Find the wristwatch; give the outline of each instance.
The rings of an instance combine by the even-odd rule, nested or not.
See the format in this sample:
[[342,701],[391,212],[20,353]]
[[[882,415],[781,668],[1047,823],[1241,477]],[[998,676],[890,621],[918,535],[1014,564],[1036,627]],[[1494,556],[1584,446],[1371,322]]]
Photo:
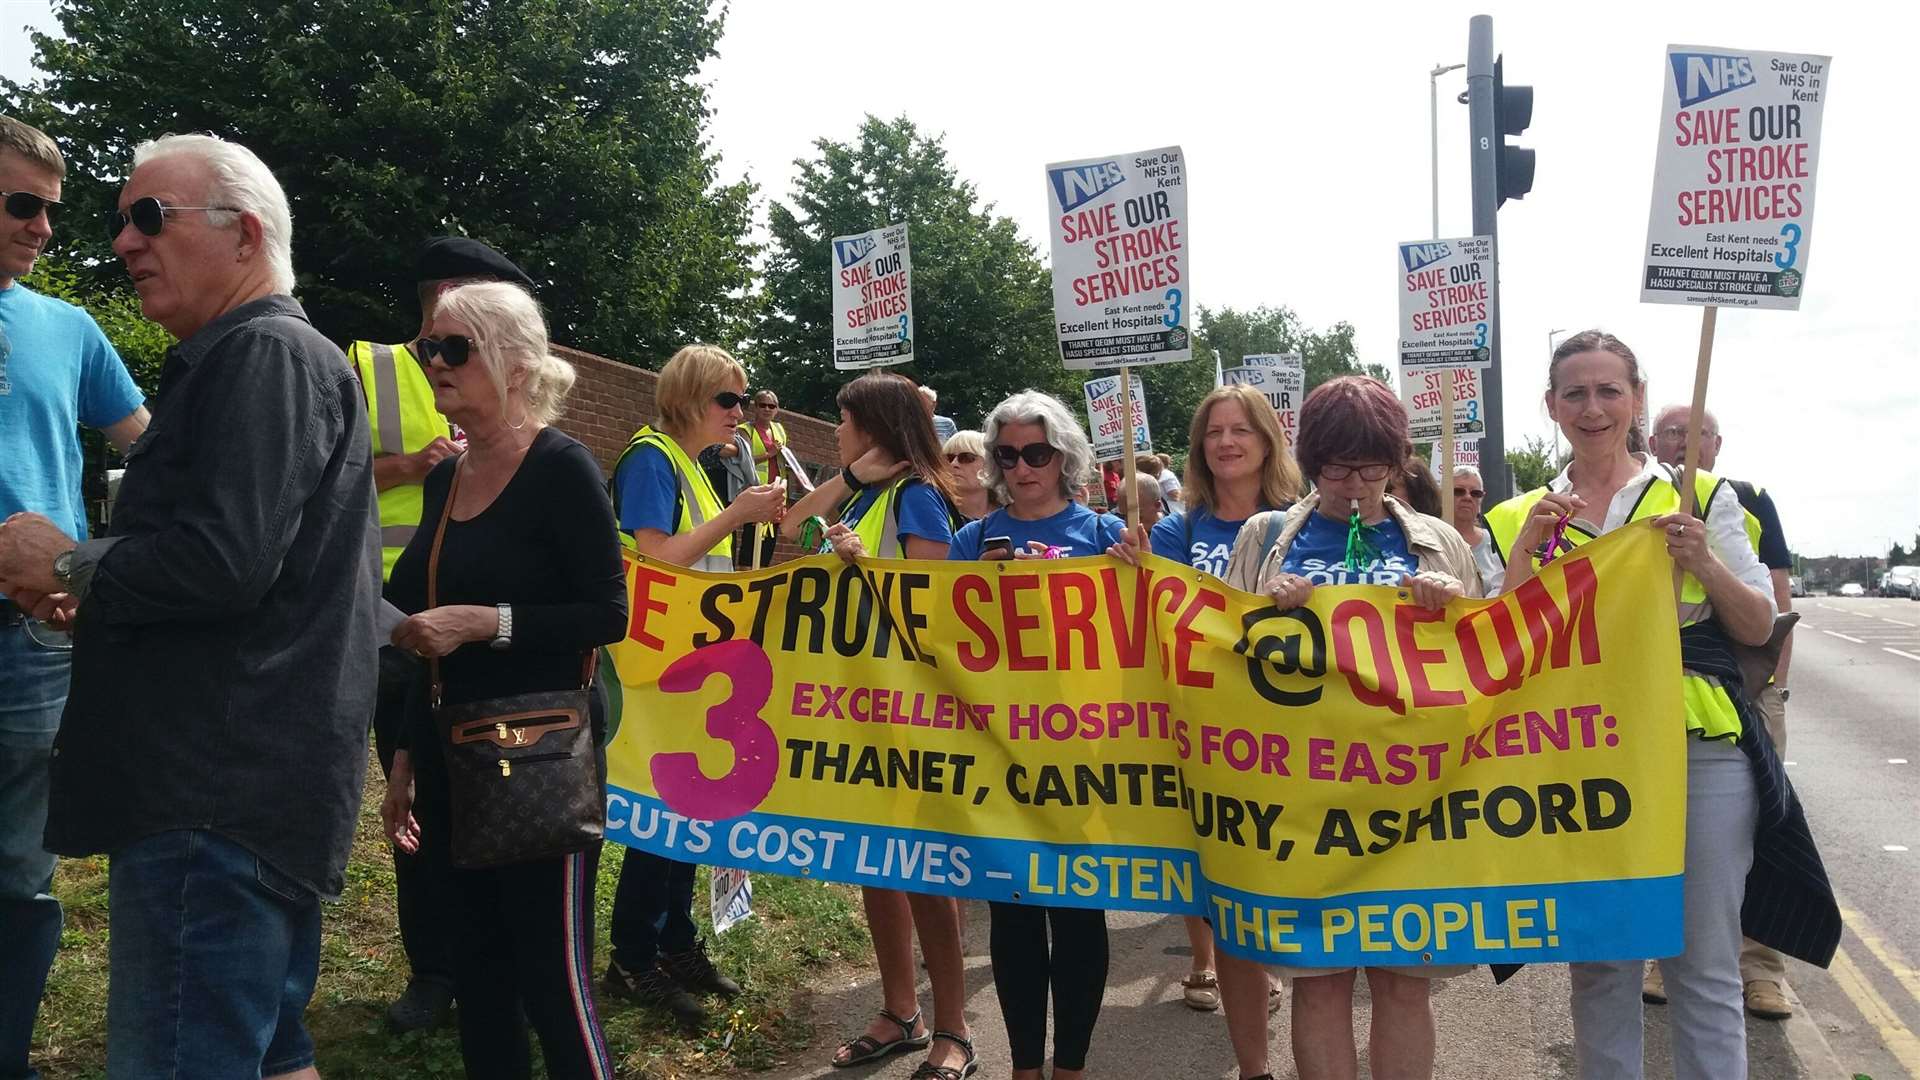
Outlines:
[[841,479],[852,494],[859,494],[867,485],[856,476],[853,468],[850,464],[841,470]]
[[512,612],[509,604],[502,603],[496,605],[497,615],[497,625],[495,634],[489,644],[492,649],[499,650],[504,650],[510,647],[512,643]]
[[55,580],[63,592],[70,592],[72,587],[72,562],[76,549],[69,549],[54,557],[52,569]]

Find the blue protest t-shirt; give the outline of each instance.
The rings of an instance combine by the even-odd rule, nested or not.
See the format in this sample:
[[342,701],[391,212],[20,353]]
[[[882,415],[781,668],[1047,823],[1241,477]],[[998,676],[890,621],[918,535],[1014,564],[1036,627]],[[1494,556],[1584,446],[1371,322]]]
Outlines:
[[16,284],[0,292],[0,520],[21,510],[43,514],[76,540],[87,537],[85,505],[82,490],[83,460],[76,427],[104,428],[131,416],[145,400],[114,348],[85,310]]
[[1187,565],[1223,579],[1233,544],[1246,519],[1222,520],[1203,508],[1189,512],[1178,512],[1162,519],[1152,528],[1149,539],[1153,554]]
[[1347,568],[1344,563],[1350,526],[1345,522],[1333,520],[1316,510],[1295,537],[1282,563],[1282,571],[1303,576],[1316,586],[1351,584],[1371,584],[1397,586],[1418,572],[1417,560],[1409,551],[1403,530],[1393,516],[1371,527],[1372,537],[1383,556],[1362,568]]
[[[937,543],[952,545],[954,534],[947,504],[937,489],[925,482],[910,481],[902,486],[894,503],[902,552],[904,556],[906,539],[910,536]],[[841,518],[841,522],[851,528],[861,521],[885,489],[885,484],[862,488]],[[822,552],[831,551],[831,545],[823,545]]]
[[619,494],[619,529],[629,533],[642,529],[655,529],[672,536],[678,528],[679,481],[674,467],[666,452],[656,446],[643,444],[629,454],[616,472],[615,487]]
[[1102,554],[1124,534],[1125,524],[1112,515],[1097,513],[1079,502],[1069,502],[1065,509],[1045,519],[1024,520],[1013,517],[1005,508],[997,509],[981,520],[967,523],[957,533],[947,555],[950,560],[978,560],[986,538],[1004,536],[1010,538],[1014,551],[1025,549],[1029,542],[1036,540],[1063,550],[1064,557],[1082,557]]

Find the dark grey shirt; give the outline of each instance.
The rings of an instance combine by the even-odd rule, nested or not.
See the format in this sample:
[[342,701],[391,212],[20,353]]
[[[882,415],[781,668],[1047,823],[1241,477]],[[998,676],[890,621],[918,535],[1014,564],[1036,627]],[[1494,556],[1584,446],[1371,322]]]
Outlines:
[[223,314],[168,353],[148,430],[131,446],[108,537],[83,544],[74,559],[75,592],[82,597],[75,628],[71,689],[54,751],[46,848],[67,856],[107,852],[163,830],[206,829],[228,837],[325,897],[339,895],[359,806],[377,667],[375,616],[381,572],[368,424],[360,389],[342,353],[315,330],[293,298],[274,294]]

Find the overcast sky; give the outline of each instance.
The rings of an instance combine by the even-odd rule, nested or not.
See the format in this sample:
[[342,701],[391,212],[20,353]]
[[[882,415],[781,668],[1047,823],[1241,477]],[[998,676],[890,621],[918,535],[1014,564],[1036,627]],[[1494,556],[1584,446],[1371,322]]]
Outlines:
[[[1184,4],[1007,2],[868,4],[803,0],[733,0],[718,58],[705,71],[716,113],[710,131],[726,177],[750,176],[765,199],[781,199],[814,138],[852,139],[863,115],[909,116],[927,132],[944,133],[952,163],[1046,254],[1044,163],[1180,144],[1188,156],[1192,300],[1210,306],[1290,305],[1312,326],[1354,322],[1363,359],[1393,365],[1396,243],[1429,235],[1428,71],[1465,60],[1468,16],[1491,13],[1508,80],[1537,88],[1533,127],[1516,141],[1539,151],[1534,193],[1500,212],[1508,441],[1549,430],[1542,401],[1548,332],[1603,326],[1635,348],[1649,378],[1653,406],[1690,397],[1701,312],[1637,300],[1659,114],[1664,48],[1669,42],[1833,56],[1804,298],[1800,312],[1721,312],[1709,398],[1727,440],[1718,471],[1762,483],[1775,493],[1792,547],[1806,555],[1881,553],[1920,530],[1920,299],[1902,270],[1920,161],[1910,120],[1912,42],[1920,39],[1920,5],[1607,3],[1603,5],[1310,5],[1192,1]],[[1441,77],[1441,234],[1469,234],[1466,109],[1453,103],[1465,72]],[[30,71],[31,54],[15,27],[53,25],[45,0],[0,0],[0,72],[16,78]]]

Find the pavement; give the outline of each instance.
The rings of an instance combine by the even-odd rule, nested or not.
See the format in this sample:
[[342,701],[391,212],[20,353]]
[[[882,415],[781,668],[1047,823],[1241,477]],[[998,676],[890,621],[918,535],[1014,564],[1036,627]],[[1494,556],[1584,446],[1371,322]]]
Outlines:
[[[1088,1062],[1088,1077],[1238,1079],[1222,1012],[1195,1012],[1183,1003],[1179,981],[1189,970],[1189,947],[1179,918],[1131,913],[1110,914],[1111,961],[1107,995]],[[1442,983],[1433,994],[1438,1031],[1436,1078],[1527,1077],[1574,1079],[1566,966],[1550,965],[1525,969],[1498,988],[1484,969]],[[909,1054],[863,1068],[834,1069],[827,1063],[840,1040],[857,1033],[880,1000],[877,980],[867,972],[820,987],[811,1004],[821,1039],[805,1053],[763,1074],[771,1080],[835,1077],[845,1080],[905,1080],[925,1055]],[[1814,1026],[1803,1016],[1791,1023],[1749,1022],[1749,1077],[1754,1080],[1845,1079]],[[967,916],[968,1018],[986,1079],[1010,1075],[1006,1041],[987,954],[987,911],[984,904],[968,904]],[[1647,1076],[1672,1075],[1663,1007],[1648,1007],[1646,1027]],[[1287,1007],[1271,1017],[1271,1066],[1275,1077],[1293,1077]],[[1363,979],[1356,986],[1355,1024],[1364,1078],[1369,1007]],[[923,980],[921,1003],[931,1007]]]
[[[1920,727],[1920,604],[1898,599],[1810,598],[1795,603],[1805,619],[1796,635],[1786,759],[1808,813],[1849,927],[1830,971],[1789,960],[1788,980],[1797,1015],[1785,1022],[1748,1020],[1749,1078],[1763,1080],[1920,1077],[1920,972],[1909,959],[1920,954]],[[1111,968],[1105,1004],[1089,1060],[1089,1077],[1237,1079],[1222,1014],[1194,1012],[1182,1003],[1179,981],[1189,968],[1187,941],[1179,919],[1140,914],[1111,913]],[[1439,1031],[1435,1076],[1574,1078],[1566,967],[1530,966],[1500,988],[1483,969],[1438,986],[1434,999]],[[809,1002],[820,1036],[815,1046],[764,1074],[772,1080],[836,1077],[846,1080],[905,1080],[924,1055],[910,1054],[865,1068],[834,1070],[827,1063],[840,1040],[859,1031],[880,1000],[872,973],[856,972],[819,986]],[[1006,1077],[1011,1068],[987,955],[985,904],[967,904],[968,1015],[986,1078]],[[1646,1009],[1646,1076],[1672,1076],[1664,1007]],[[1276,1077],[1293,1077],[1286,1007],[1270,1022],[1272,1071]],[[1356,989],[1355,1022],[1364,1077],[1368,1003],[1363,979]]]

